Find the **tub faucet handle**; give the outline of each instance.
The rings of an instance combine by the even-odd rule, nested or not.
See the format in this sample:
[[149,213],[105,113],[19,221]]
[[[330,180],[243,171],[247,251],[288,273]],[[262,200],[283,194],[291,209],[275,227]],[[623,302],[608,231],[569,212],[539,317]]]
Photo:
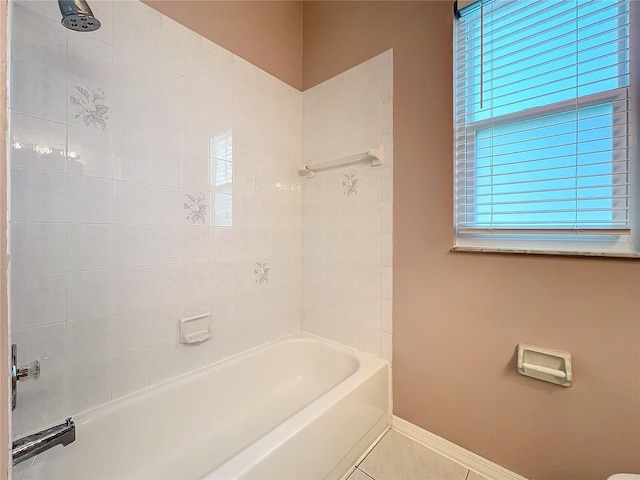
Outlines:
[[17,385],[18,381],[23,381],[31,379],[36,380],[40,377],[40,362],[36,360],[26,365],[19,367],[17,365],[17,345],[13,344],[11,347],[11,369],[12,391],[12,410],[16,408],[17,398]]
[[40,361],[36,360],[28,364],[22,366],[17,369],[17,379],[18,381],[31,379],[36,380],[40,377]]

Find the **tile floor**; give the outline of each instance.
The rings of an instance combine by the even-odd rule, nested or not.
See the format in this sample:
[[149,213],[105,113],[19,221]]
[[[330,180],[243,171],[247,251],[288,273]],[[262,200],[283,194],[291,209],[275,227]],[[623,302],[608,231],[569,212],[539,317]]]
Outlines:
[[359,463],[354,471],[346,480],[489,480],[484,477],[418,443],[399,433],[394,430],[389,430],[385,435],[364,459]]

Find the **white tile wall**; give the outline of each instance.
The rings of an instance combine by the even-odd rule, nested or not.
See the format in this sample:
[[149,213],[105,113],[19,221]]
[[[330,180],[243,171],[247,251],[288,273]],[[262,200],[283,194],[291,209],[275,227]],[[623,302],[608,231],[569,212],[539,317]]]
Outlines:
[[385,151],[384,166],[376,167],[363,163],[318,172],[314,178],[302,178],[302,329],[392,360],[392,200],[393,177],[392,112],[392,51],[388,51],[303,93],[303,164],[326,161],[368,151],[370,147],[383,143]]
[[[91,5],[103,26],[95,33],[75,33],[61,27],[56,3],[26,0],[11,2],[12,35],[10,217],[10,292],[12,339],[18,344],[21,363],[40,358],[43,367],[39,381],[22,384],[13,423],[15,436],[300,330],[301,267],[301,181],[298,172],[301,154],[301,93],[137,1],[101,1]],[[196,347],[178,344],[177,322],[180,318],[211,311],[214,338]],[[260,283],[258,261],[267,263],[270,273]]]
[[[23,362],[38,358],[42,363],[41,379],[22,386],[13,424],[15,436],[193,370],[302,329],[391,359],[393,146],[392,141],[392,55],[390,50],[302,94],[252,65],[139,2],[97,2],[94,9],[104,26],[94,34],[79,34],[61,28],[55,2],[25,1],[11,2],[12,41],[10,215],[10,295],[12,334]],[[313,179],[299,178],[300,165],[362,152],[382,142],[385,147],[385,166],[373,168],[364,163],[321,173]],[[187,346],[177,343],[179,318],[211,311],[214,337],[200,346]]]

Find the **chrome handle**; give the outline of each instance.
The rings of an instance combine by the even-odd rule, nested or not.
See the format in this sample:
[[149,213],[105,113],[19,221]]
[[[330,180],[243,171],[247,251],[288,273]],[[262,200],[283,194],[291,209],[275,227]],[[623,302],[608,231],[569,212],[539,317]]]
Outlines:
[[37,359],[29,364],[23,366],[17,369],[17,381],[33,379],[33,380],[37,380],[40,375],[40,363]]
[[31,379],[36,380],[39,378],[41,370],[40,361],[36,360],[26,365],[19,367],[17,365],[17,345],[12,343],[11,352],[12,363],[11,367],[12,389],[12,410],[16,408],[17,400],[17,382]]

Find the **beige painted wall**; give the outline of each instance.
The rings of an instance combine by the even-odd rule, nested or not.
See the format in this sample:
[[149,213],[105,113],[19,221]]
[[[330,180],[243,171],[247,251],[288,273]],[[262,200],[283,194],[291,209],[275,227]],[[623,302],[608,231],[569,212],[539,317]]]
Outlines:
[[147,4],[171,18],[187,26],[196,32],[222,46],[299,90],[302,85],[302,1],[245,1],[161,0],[142,0]]
[[[309,88],[389,48],[394,48],[394,410],[395,414],[534,480],[600,480],[617,471],[640,471],[640,262],[631,260],[450,253],[452,238],[452,2],[322,2],[304,3],[303,88]],[[519,341],[571,351],[574,359],[575,385],[568,389],[516,375],[513,354]]]

